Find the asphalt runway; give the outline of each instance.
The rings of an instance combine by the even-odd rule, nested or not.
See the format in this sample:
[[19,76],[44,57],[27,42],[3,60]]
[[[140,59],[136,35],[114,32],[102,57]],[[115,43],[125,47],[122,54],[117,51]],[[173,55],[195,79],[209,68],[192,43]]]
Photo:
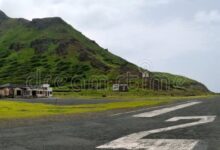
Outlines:
[[[9,98],[5,100],[11,101],[15,101],[19,102],[19,101],[23,102],[34,103],[40,103],[56,105],[72,105],[89,104],[99,104],[115,102],[120,102],[123,100],[116,100],[100,99],[69,99],[53,98],[29,98],[31,99],[27,98],[28,99],[16,98],[12,99]],[[6,99],[1,99],[4,100]]]
[[6,126],[0,128],[0,150],[100,150],[110,149],[123,150],[128,149],[137,150],[220,150],[220,97],[207,100],[195,100],[188,102],[183,102],[165,106],[152,108],[140,109],[129,111],[111,111],[107,112],[90,114],[81,116],[70,116],[59,121],[51,121],[37,122],[30,124],[17,126],[13,124]]

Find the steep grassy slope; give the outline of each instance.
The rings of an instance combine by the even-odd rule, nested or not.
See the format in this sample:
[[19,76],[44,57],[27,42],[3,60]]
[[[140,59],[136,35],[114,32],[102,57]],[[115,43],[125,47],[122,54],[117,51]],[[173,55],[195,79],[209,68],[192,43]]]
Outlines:
[[36,19],[29,21],[22,19],[14,19],[6,17],[2,12],[1,14],[2,18],[0,24],[0,82],[14,82],[19,83],[24,81],[30,72],[35,72],[37,68],[41,70],[41,74],[42,76],[50,74],[55,75],[64,76],[68,79],[77,74],[84,77],[94,74],[104,74],[113,77],[128,70],[132,72],[136,72],[138,67],[110,53],[106,50],[100,47],[96,42],[89,39],[74,29],[60,18],[52,18]]
[[[105,75],[110,79],[114,79],[119,75],[125,74],[128,72],[135,74],[139,74],[139,67],[111,53],[106,49],[101,48],[95,41],[89,39],[58,17],[53,18],[35,19],[31,21],[23,19],[18,19],[10,18],[0,11],[0,84],[7,83],[24,83],[30,75],[35,75],[36,70],[40,70],[40,76],[43,78],[48,77],[52,84],[54,82],[50,78],[55,79],[56,76],[65,78],[64,83],[69,83],[73,76],[77,76],[80,78],[88,78],[94,75]],[[192,84],[197,90],[207,91],[207,88],[203,85],[195,81],[191,80],[186,84],[182,84],[180,88],[191,88]],[[152,78],[167,76],[173,84],[174,77],[177,78],[178,76],[159,73],[152,73]],[[180,77],[186,80],[188,78]],[[172,88],[177,88],[172,85]]]
[[160,81],[164,82],[164,84],[169,86],[172,89],[185,91],[187,94],[187,92],[191,92],[191,95],[197,94],[196,95],[203,93],[201,92],[209,92],[208,88],[206,86],[199,82],[188,78],[183,76],[175,75],[168,73],[156,72],[152,72],[152,78],[156,80],[159,79],[160,79]]

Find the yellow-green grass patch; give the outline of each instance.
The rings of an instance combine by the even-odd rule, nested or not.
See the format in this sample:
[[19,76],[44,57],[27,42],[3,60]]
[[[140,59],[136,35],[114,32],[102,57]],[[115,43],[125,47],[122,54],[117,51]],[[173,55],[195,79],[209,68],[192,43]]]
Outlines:
[[110,110],[117,109],[134,108],[139,107],[154,106],[159,105],[165,103],[171,102],[171,100],[138,100],[140,101],[135,101],[117,102],[102,104],[88,104],[69,106],[62,106],[43,104],[34,103],[18,102],[4,101],[0,101],[0,119],[8,119],[27,118],[31,118],[47,116],[65,114],[78,114],[90,112],[97,112]]
[[[126,109],[142,107],[147,107],[156,106],[169,103],[176,101],[183,101],[191,99],[193,99],[193,97],[177,97],[179,98],[169,97],[164,98],[159,98],[144,100],[129,100],[118,102],[119,101],[109,103],[97,104],[88,104],[74,105],[62,106],[46,104],[35,103],[21,102],[2,100],[0,102],[0,119],[7,119],[28,118],[34,118],[39,117],[56,115],[71,114],[79,114],[93,112],[98,112],[117,109]],[[194,99],[200,98],[204,98],[202,97],[194,97]]]

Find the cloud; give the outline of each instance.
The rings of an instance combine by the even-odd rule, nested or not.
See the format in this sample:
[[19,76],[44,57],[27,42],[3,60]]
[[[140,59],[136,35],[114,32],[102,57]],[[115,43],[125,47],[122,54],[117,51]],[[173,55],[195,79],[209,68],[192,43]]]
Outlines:
[[219,10],[213,10],[209,11],[202,11],[198,12],[195,16],[195,20],[198,22],[207,23],[220,23],[220,14]]
[[90,37],[95,38],[103,45],[107,47],[110,47],[113,52],[119,55],[124,57],[129,60],[134,61],[132,62],[137,63],[138,59],[151,59],[155,60],[160,59],[169,59],[180,55],[185,53],[189,53],[192,51],[198,51],[205,50],[206,46],[206,41],[205,37],[206,33],[203,32],[192,23],[185,22],[182,20],[175,20],[171,21],[167,21],[160,24],[154,23],[149,24],[139,23],[121,24],[116,27],[109,30],[88,30],[87,33]]

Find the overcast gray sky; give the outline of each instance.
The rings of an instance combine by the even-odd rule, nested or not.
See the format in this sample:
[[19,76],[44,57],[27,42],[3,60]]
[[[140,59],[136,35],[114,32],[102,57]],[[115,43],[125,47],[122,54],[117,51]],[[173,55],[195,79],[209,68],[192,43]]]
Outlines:
[[74,27],[90,38],[96,40],[102,47],[107,48],[112,52],[134,63],[151,70],[156,71],[163,71],[187,76],[193,78],[206,84],[211,90],[220,92],[220,70],[219,66],[220,52],[220,0],[0,0],[0,9],[4,11],[9,17],[21,17],[29,19],[56,16],[60,16]]

